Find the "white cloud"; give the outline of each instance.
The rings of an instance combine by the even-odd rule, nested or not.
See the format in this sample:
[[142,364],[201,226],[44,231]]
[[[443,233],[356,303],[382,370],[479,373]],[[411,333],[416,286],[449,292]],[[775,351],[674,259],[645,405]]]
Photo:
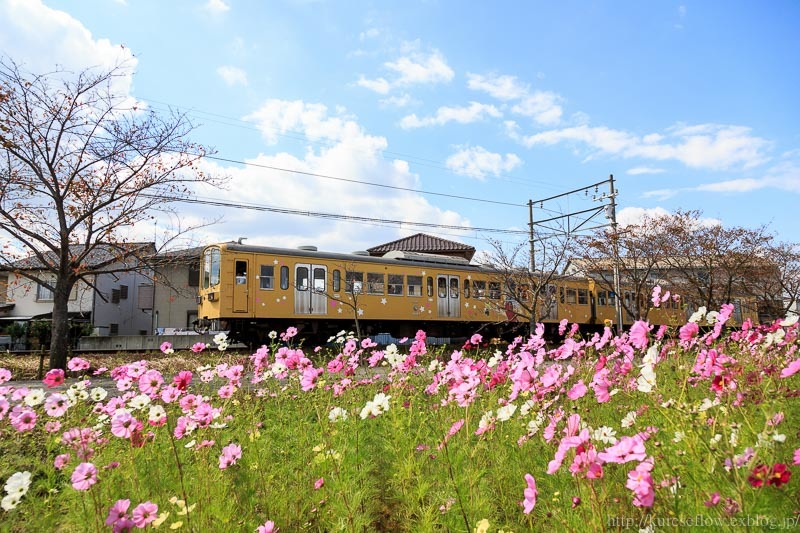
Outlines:
[[666,135],[652,134],[641,137],[628,132],[604,127],[579,126],[545,131],[518,139],[529,148],[538,145],[555,145],[563,142],[582,143],[596,153],[620,156],[626,158],[640,158],[658,160],[677,160],[690,167],[720,170],[735,167],[750,168],[768,161],[765,151],[770,147],[770,143],[764,139],[751,135],[749,127],[731,125],[701,124],[692,126],[678,125],[668,129]]
[[443,125],[449,122],[457,122],[463,124],[475,122],[483,119],[487,116],[498,118],[502,117],[502,113],[493,105],[482,104],[477,102],[470,102],[469,106],[463,107],[440,107],[434,116],[419,118],[416,114],[412,114],[405,117],[400,121],[400,126],[405,129],[412,129],[422,127],[438,125]]
[[[269,100],[247,118],[256,124],[268,142],[274,141],[277,135],[284,132],[300,132],[311,141],[324,140],[323,148],[310,142],[302,156],[282,152],[258,155],[247,160],[253,166],[237,167],[221,167],[210,161],[208,170],[227,173],[232,179],[226,191],[208,190],[198,191],[200,195],[231,202],[252,203],[306,211],[337,213],[374,218],[430,222],[469,227],[469,220],[461,214],[433,206],[425,197],[413,192],[393,190],[390,195],[382,188],[306,175],[294,174],[256,166],[261,165],[413,189],[421,188],[418,176],[410,172],[408,162],[401,160],[388,161],[382,156],[388,144],[385,138],[368,134],[352,117],[339,114],[333,115],[325,105],[300,101]],[[297,246],[303,244],[315,244],[326,250],[354,251],[396,238],[417,228],[403,230],[303,217],[239,210],[224,210],[225,222],[208,228],[207,240],[226,240],[244,236],[249,238],[248,244],[268,244],[276,246]],[[308,235],[315,235],[315,242],[309,242]]]
[[510,152],[504,156],[501,154],[489,152],[484,147],[477,146],[463,148],[456,153],[448,157],[445,163],[447,167],[457,174],[465,175],[483,180],[488,175],[499,176],[504,173],[509,172],[521,165],[523,161],[516,155]]
[[245,86],[248,84],[247,75],[243,69],[232,66],[226,65],[224,66],[220,66],[216,71],[219,76],[224,80],[227,85],[232,86],[239,84]]
[[449,82],[454,76],[454,71],[450,68],[441,52],[435,49],[429,53],[418,52],[418,43],[406,43],[404,48],[407,54],[394,61],[385,62],[384,67],[395,74],[394,79],[388,80],[382,77],[371,79],[365,78],[362,74],[356,84],[382,94],[387,94],[390,90],[414,85],[444,83]]
[[[622,228],[630,225],[640,224],[646,218],[656,218],[673,215],[672,213],[661,207],[650,208],[632,207],[626,207],[617,212],[617,221]],[[705,217],[701,217],[698,222],[700,226],[708,227],[721,225],[721,220],[715,218]]]
[[226,12],[230,10],[230,6],[222,0],[208,0],[208,2],[204,5],[204,9],[213,15],[219,15]]
[[392,87],[391,83],[384,78],[368,79],[362,75],[356,83],[357,85],[368,89],[380,94],[384,95],[388,94]]
[[510,108],[513,113],[532,118],[536,123],[547,126],[552,126],[560,123],[563,112],[560,104],[563,99],[558,94],[547,91],[537,91],[531,92],[528,84],[520,83],[515,76],[493,74],[486,76],[468,73],[468,81],[467,85],[469,89],[485,92],[495,98],[505,101],[518,101]]
[[515,76],[505,75],[493,75],[485,76],[477,74],[469,73],[467,75],[468,81],[467,85],[469,89],[482,91],[487,93],[493,97],[502,100],[511,100],[520,99],[526,96],[530,90],[528,84],[520,84]]
[[665,170],[660,168],[644,167],[637,167],[626,170],[626,174],[631,175],[642,175],[659,174],[665,172]]
[[110,68],[123,62],[129,68],[128,74],[115,79],[114,90],[120,95],[130,94],[133,73],[138,61],[128,48],[112,43],[107,39],[95,39],[84,25],[67,13],[47,7],[39,0],[13,0],[0,2],[0,51],[33,73],[50,72],[58,65],[69,70],[78,71],[90,67]]
[[699,191],[730,193],[744,193],[767,188],[782,190],[789,192],[800,193],[800,167],[794,162],[784,162],[769,169],[762,178],[741,178],[700,185],[692,189]]
[[407,93],[403,93],[403,94],[391,96],[387,98],[380,100],[380,104],[386,106],[390,106],[400,108],[409,106],[417,102]]
[[559,103],[562,98],[553,92],[538,91],[534,93],[526,96],[517,104],[512,107],[512,112],[533,118],[538,123],[544,125],[554,125],[560,122],[562,114],[562,109]]
[[368,39],[373,39],[379,36],[380,32],[377,28],[370,28],[365,31],[360,33],[359,38],[360,41],[364,41]]

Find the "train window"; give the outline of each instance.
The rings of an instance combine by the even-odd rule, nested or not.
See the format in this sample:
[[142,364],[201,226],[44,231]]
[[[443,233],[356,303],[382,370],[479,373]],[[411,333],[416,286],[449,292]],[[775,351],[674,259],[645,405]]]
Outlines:
[[284,290],[288,289],[289,285],[289,270],[288,266],[281,266],[280,271],[280,289]]
[[499,299],[501,295],[500,284],[499,282],[489,282],[489,299]]
[[388,295],[396,295],[403,296],[403,276],[396,274],[388,274]]
[[475,299],[484,299],[486,292],[486,281],[477,281],[477,280],[472,283],[474,295]]
[[379,294],[381,295],[385,293],[385,279],[384,274],[380,273],[367,273],[367,294]]
[[588,290],[586,289],[578,289],[577,294],[577,303],[580,305],[588,305],[589,301],[588,294]]
[[274,266],[270,265],[260,265],[259,285],[260,289],[270,290],[274,289]]
[[362,293],[363,287],[363,272],[346,271],[345,276],[345,291],[349,293],[358,294]]
[[333,291],[336,293],[340,292],[341,288],[341,274],[340,270],[337,269],[333,271]]
[[469,279],[464,279],[463,283],[463,287],[464,297],[466,299],[470,298],[470,283]]
[[313,290],[318,293],[325,293],[326,277],[326,273],[325,268],[321,267],[317,267],[313,269]]
[[608,305],[612,307],[616,307],[616,296],[614,292],[609,292],[608,295]]
[[606,306],[607,304],[606,291],[598,291],[597,296],[597,302],[598,306]]
[[454,277],[450,277],[450,297],[454,299],[460,298],[459,297],[459,285],[458,278]]
[[561,304],[565,304],[565,300],[564,287],[559,287],[559,299]]
[[438,291],[437,293],[439,298],[447,298],[447,279],[443,277],[439,277],[437,281],[437,287]]
[[576,289],[572,288],[566,288],[566,303],[569,304],[576,304],[577,302],[577,293]]
[[235,261],[235,283],[238,285],[247,285],[247,261]]
[[309,271],[308,267],[297,267],[296,272],[296,289],[302,291],[308,290],[309,284]]
[[216,248],[214,249],[206,250],[204,254],[203,271],[203,288],[208,288],[218,285],[220,281],[220,250]]
[[433,278],[429,276],[427,279],[427,293],[428,297],[432,297],[433,295]]
[[422,296],[422,276],[407,276],[408,292],[408,296]]

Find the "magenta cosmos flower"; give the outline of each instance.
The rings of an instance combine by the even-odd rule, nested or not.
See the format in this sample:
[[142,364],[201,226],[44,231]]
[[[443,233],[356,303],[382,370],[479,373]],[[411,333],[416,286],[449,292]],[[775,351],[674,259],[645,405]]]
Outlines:
[[55,369],[48,371],[43,380],[43,383],[49,388],[55,387],[63,384],[64,380],[64,371],[60,369]]
[[258,526],[257,533],[274,533],[278,531],[278,529],[275,525],[274,521],[268,520],[262,525]]
[[98,480],[97,475],[97,468],[91,463],[81,463],[76,468],[71,476],[71,480],[73,488],[80,491],[88,490],[92,485],[96,484]]
[[156,520],[158,512],[158,507],[154,502],[147,501],[138,505],[132,512],[132,522],[139,528],[143,528],[155,520]]
[[225,469],[234,464],[242,457],[242,451],[240,446],[236,444],[230,444],[227,446],[223,447],[222,452],[219,458],[219,469]]

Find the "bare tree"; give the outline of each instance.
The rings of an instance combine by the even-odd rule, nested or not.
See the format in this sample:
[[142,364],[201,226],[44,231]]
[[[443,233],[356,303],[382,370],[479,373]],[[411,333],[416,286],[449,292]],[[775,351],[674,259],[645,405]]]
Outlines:
[[[60,70],[40,75],[28,73],[11,59],[0,59],[0,92],[4,94],[0,107],[0,227],[0,235],[4,236],[2,260],[6,269],[29,278],[53,292],[50,368],[65,368],[68,351],[68,299],[73,286],[80,280],[91,283],[94,276],[111,268],[140,268],[152,259],[152,249],[135,242],[134,227],[155,218],[156,212],[175,214],[170,203],[179,195],[190,194],[189,185],[200,182],[218,184],[220,179],[203,174],[196,166],[206,150],[186,139],[193,128],[185,115],[174,114],[164,117],[140,108],[128,98],[114,92],[114,82],[129,73],[124,64],[105,70],[91,68],[75,73]],[[38,269],[19,269],[17,258],[28,256]]]
[[498,310],[505,311],[509,320],[519,319],[529,323],[530,334],[534,332],[536,323],[552,315],[556,308],[556,293],[553,288],[556,282],[565,277],[564,272],[568,259],[568,235],[552,235],[547,237],[536,236],[533,262],[531,256],[531,248],[529,243],[522,243],[510,248],[497,241],[489,241],[493,250],[485,265],[495,272],[489,277],[495,288],[490,287],[489,291],[501,291],[500,298],[488,298],[487,302],[497,302]]
[[[650,309],[649,305],[641,305],[647,301],[654,284],[653,279],[657,275],[665,257],[661,239],[662,222],[659,217],[646,217],[637,224],[628,226],[619,230],[614,234],[609,230],[601,230],[592,235],[579,237],[572,243],[573,266],[578,272],[595,280],[599,288],[610,293],[616,291],[613,274],[615,262],[619,270],[620,283],[623,295],[618,295],[623,311],[634,319],[646,319]],[[625,291],[631,294],[631,298],[623,297]]]

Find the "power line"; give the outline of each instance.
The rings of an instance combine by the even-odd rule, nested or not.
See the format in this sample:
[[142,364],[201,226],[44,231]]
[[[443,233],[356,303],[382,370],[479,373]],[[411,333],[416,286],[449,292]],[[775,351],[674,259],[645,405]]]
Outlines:
[[221,207],[287,214],[325,219],[400,226],[404,225],[429,228],[437,228],[461,231],[527,235],[528,231],[496,228],[473,227],[398,220],[394,219],[383,219],[321,212],[287,208],[238,203],[207,199],[183,197],[165,197],[161,195],[142,194],[143,197],[159,199],[175,202],[197,204]]
[[437,196],[469,201],[516,207],[524,207],[524,204],[497,201],[444,193],[426,191],[410,188],[377,183],[339,177],[299,170],[237,160],[215,156],[205,155],[204,158],[220,161],[284,172],[325,179],[371,186],[420,194],[433,196]]

